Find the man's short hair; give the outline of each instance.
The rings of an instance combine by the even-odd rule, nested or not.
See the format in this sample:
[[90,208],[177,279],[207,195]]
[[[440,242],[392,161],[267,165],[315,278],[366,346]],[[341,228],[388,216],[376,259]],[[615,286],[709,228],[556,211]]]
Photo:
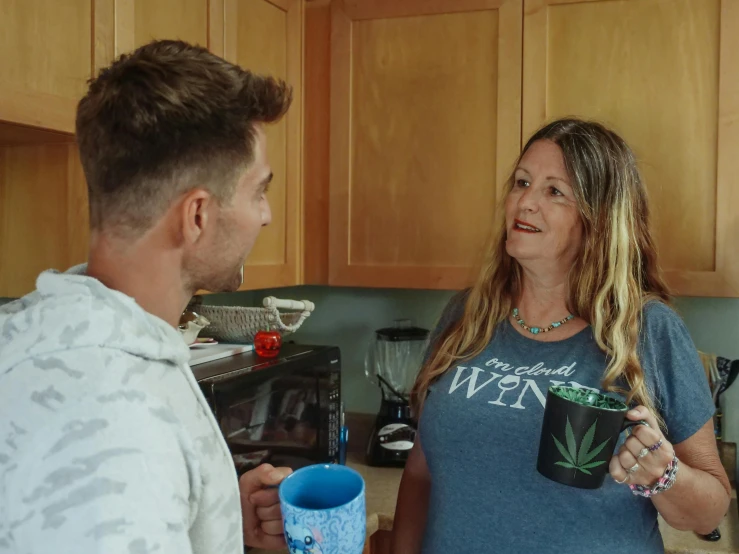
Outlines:
[[89,89],[78,105],[76,130],[81,159],[88,186],[91,225],[92,229],[115,228],[129,232],[139,233],[151,227],[179,194],[198,186],[207,189],[221,202],[229,202],[241,172],[253,159],[255,124],[275,122],[283,116],[291,103],[292,89],[281,80],[254,74],[213,54],[206,49],[179,41],[164,40],[152,42],[122,56],[90,81]]

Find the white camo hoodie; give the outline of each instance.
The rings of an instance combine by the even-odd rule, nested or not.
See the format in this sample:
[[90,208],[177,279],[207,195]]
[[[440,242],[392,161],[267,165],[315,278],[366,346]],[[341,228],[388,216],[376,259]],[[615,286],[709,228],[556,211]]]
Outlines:
[[78,266],[65,273],[49,271],[40,274],[35,292],[0,308],[0,553],[107,554],[244,554],[237,476],[227,446],[188,366],[189,350],[176,330],[162,320],[144,311],[133,299],[84,274],[86,266]]

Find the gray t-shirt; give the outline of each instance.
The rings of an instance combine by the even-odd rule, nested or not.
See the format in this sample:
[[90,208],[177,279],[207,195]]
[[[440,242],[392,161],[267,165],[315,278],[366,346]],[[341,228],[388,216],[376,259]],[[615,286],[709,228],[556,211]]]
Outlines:
[[[655,509],[650,499],[634,496],[625,485],[618,485],[608,476],[600,489],[584,490],[552,482],[537,472],[536,461],[547,388],[553,384],[580,385],[598,390],[608,358],[596,345],[590,326],[567,340],[545,343],[523,336],[507,321],[500,324],[490,344],[477,358],[453,366],[431,387],[420,422],[420,435],[432,482],[427,525],[422,550],[423,554],[449,554],[455,552],[500,552],[505,554],[552,552],[592,554],[620,552],[657,554],[664,552]],[[713,416],[714,408],[700,358],[682,321],[668,306],[653,301],[644,310],[639,354],[648,383],[668,428],[668,439],[676,444],[692,436]],[[451,302],[435,332],[436,336],[461,314],[461,303],[458,297]]]

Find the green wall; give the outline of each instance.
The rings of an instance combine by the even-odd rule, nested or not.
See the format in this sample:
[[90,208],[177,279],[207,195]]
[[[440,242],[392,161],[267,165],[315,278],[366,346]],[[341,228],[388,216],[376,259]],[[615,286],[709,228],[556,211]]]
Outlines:
[[[415,325],[431,328],[453,292],[397,289],[374,289],[304,286],[273,290],[214,295],[208,297],[207,303],[252,306],[261,305],[261,299],[268,295],[297,300],[308,299],[316,304],[316,310],[299,331],[290,337],[301,343],[338,345],[342,351],[343,377],[343,393],[348,410],[375,414],[379,406],[380,392],[365,378],[363,360],[374,330],[389,325],[397,318],[410,318]],[[681,313],[699,349],[731,358],[739,358],[739,299],[680,298],[675,301],[675,308]]]
[[[283,289],[214,295],[207,296],[207,303],[228,305],[259,306],[264,296],[272,295],[283,298],[312,300],[316,305],[316,310],[299,331],[290,337],[301,343],[338,345],[341,349],[344,372],[343,392],[348,410],[375,414],[379,405],[380,391],[365,378],[363,360],[374,330],[389,325],[397,318],[410,318],[415,325],[431,328],[453,292],[420,290],[347,288],[316,286],[304,286]],[[733,359],[739,358],[739,299],[699,298],[675,298],[675,307],[683,317],[697,347],[701,350]],[[0,304],[10,299],[0,298]]]

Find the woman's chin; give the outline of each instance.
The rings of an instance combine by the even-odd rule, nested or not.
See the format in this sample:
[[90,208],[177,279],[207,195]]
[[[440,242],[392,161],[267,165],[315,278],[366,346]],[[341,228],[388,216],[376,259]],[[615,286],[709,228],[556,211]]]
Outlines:
[[508,240],[506,244],[506,251],[508,255],[520,262],[521,261],[535,260],[542,257],[542,253],[540,248],[533,248],[527,245],[522,245],[517,241]]

